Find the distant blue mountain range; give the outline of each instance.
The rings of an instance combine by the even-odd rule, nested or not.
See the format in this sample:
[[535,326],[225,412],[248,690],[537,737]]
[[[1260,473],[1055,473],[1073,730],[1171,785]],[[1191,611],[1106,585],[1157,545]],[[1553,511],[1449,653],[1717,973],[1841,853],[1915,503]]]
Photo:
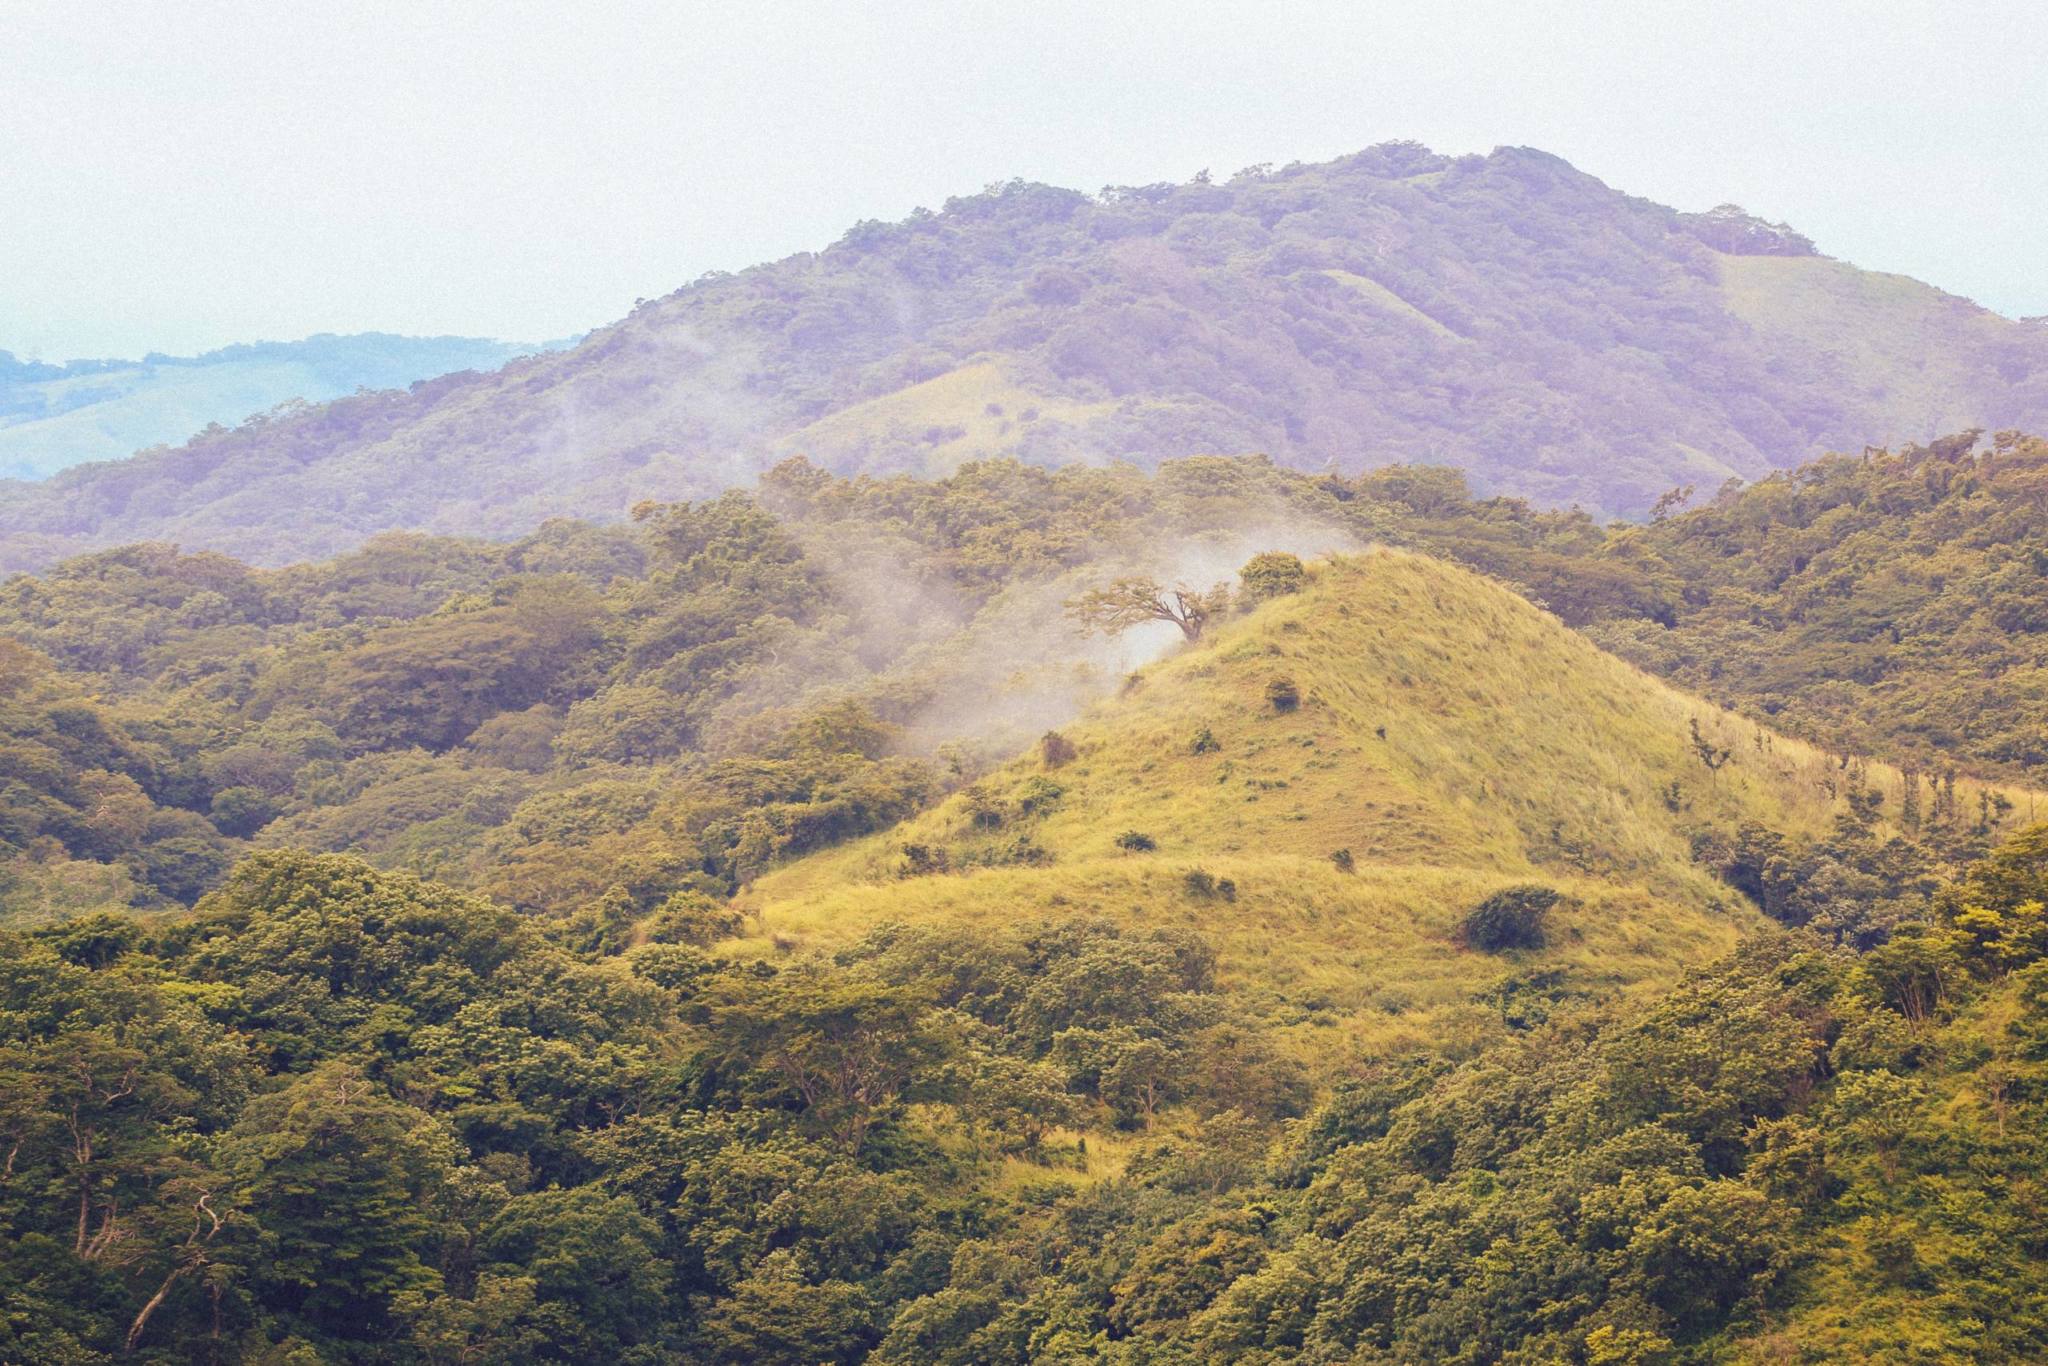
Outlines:
[[402,388],[423,379],[463,370],[494,370],[514,357],[570,344],[566,342],[537,345],[458,337],[420,337],[368,333],[344,336],[321,334],[300,341],[237,344],[188,358],[152,353],[139,360],[76,360],[58,364],[23,360],[0,350],[0,478],[39,479],[80,463],[123,458],[151,446],[179,444],[213,424],[228,426],[292,400],[320,403],[364,389]]

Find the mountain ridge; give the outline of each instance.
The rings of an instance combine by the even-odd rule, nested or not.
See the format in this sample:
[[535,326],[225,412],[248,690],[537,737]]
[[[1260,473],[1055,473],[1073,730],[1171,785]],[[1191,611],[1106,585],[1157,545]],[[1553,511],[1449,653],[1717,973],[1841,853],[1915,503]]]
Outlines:
[[1641,511],[1671,485],[1752,478],[1825,449],[2048,422],[2048,335],[1926,286],[1829,262],[1793,231],[1726,208],[1692,216],[1621,193],[1548,154],[1515,147],[1458,159],[1391,143],[1323,165],[1255,169],[1223,183],[1113,187],[1096,196],[1013,180],[893,224],[862,222],[825,250],[698,281],[593,332],[573,350],[390,393],[357,396],[9,494],[0,512],[0,567],[30,568],[79,550],[136,539],[169,539],[269,563],[345,549],[386,528],[512,535],[558,514],[614,519],[639,500],[709,496],[799,452],[836,471],[942,473],[969,458],[1014,454],[1039,464],[1262,450],[1295,468],[1351,470],[1398,461],[1462,464],[1480,487],[1611,513]]
[[139,360],[81,359],[57,363],[26,361],[0,350],[0,477],[38,480],[81,464],[120,460],[294,402],[323,402],[364,389],[399,388],[439,374],[495,367],[514,357],[550,347],[449,335],[428,337],[370,332],[351,334],[319,333],[297,341],[236,343],[186,357],[151,351]]

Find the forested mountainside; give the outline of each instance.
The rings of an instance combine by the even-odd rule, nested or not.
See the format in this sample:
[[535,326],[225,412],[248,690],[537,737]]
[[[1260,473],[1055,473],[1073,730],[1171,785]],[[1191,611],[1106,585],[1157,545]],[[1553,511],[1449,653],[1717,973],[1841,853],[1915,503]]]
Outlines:
[[[563,527],[512,548],[394,541],[317,571],[213,571],[208,624],[170,628],[80,698],[23,646],[10,656],[9,703],[43,708],[42,736],[204,788],[216,750],[181,768],[173,722],[199,736],[261,694],[303,697],[239,734],[238,779],[289,767],[304,736],[335,751],[290,773],[346,804],[353,759],[408,728],[440,796],[409,819],[430,836],[386,865],[433,851],[458,875],[487,810],[440,759],[539,783],[498,855],[543,851],[487,898],[343,854],[270,847],[246,857],[190,911],[86,914],[0,935],[1,1356],[32,1361],[908,1362],[2026,1360],[2048,1347],[2038,1203],[2048,1059],[2048,832],[2016,829],[2022,794],[1964,783],[1909,816],[1897,771],[1806,747],[1671,690],[1600,652],[1502,585],[1413,552],[1251,557],[1185,643],[977,782],[889,759],[884,709],[976,656],[974,629],[853,696],[783,714],[711,709],[688,735],[647,730],[680,702],[586,715],[605,773],[554,770],[571,725],[545,694],[600,658],[679,659],[733,682],[821,664],[857,620],[794,529],[896,505],[895,596],[943,563],[967,589],[1056,571],[1090,515],[1169,535],[1321,486],[1263,465],[1214,461],[1134,473],[989,467],[940,487],[783,472],[788,523],[739,498],[645,513],[646,536]],[[17,860],[82,861],[52,845],[125,811],[143,848],[164,839],[132,774]],[[124,755],[120,713],[184,679],[178,707]],[[496,584],[423,609],[434,574]],[[723,610],[762,634],[687,646]],[[349,615],[375,611],[411,634],[352,637]],[[606,575],[623,615],[588,629]],[[1502,509],[1556,534],[1585,519]],[[139,604],[182,563],[128,579]],[[570,851],[626,830],[598,862]],[[258,823],[255,785],[225,805]]]
[[1134,931],[1079,915],[960,934],[881,930],[828,961],[739,959],[684,942],[705,928],[679,915],[621,954],[576,950],[508,910],[338,856],[262,854],[186,920],[91,919],[0,941],[8,1036],[0,1067],[11,1161],[0,1179],[0,1350],[18,1361],[593,1361],[1004,1363],[1059,1361],[2026,1362],[2048,1350],[2041,1221],[2048,989],[2042,962],[2039,832],[1929,896],[1925,927],[1859,957],[1795,930],[1768,933],[1652,1000],[1579,1008],[1518,949],[1464,951],[1496,973],[1502,1037],[1476,1054],[1368,1057],[1318,1078],[1240,1013],[1201,934],[1169,925]]
[[382,529],[520,536],[555,514],[613,521],[639,499],[706,496],[740,484],[792,453],[839,473],[945,473],[972,457],[1007,456],[1045,464],[1264,451],[1288,467],[1349,473],[1393,462],[1458,464],[1482,492],[1510,492],[1606,514],[1641,512],[1670,487],[1755,477],[1826,450],[1922,441],[1966,427],[2039,429],[2048,419],[2048,330],[2004,319],[1928,286],[1823,258],[1799,235],[1730,210],[1689,216],[1615,191],[1554,157],[1522,148],[1456,159],[1395,143],[1334,162],[1089,194],[1012,182],[894,224],[862,223],[829,249],[689,285],[560,353],[269,418],[159,453],[8,490],[0,505],[0,567],[42,567],[72,552],[157,538],[270,564],[348,550]]
[[[2048,1354],[2039,1190],[2048,1189],[2048,842],[2031,777],[2043,442],[1966,433],[1924,446],[1831,457],[1630,526],[1470,493],[1455,470],[1402,466],[1341,478],[1244,457],[1110,468],[978,461],[943,479],[838,475],[793,459],[746,492],[640,507],[627,527],[559,520],[509,543],[391,533],[339,558],[274,570],[151,544],[86,555],[0,589],[0,1359],[31,1361],[422,1362],[2015,1361]],[[1153,590],[1174,621],[1089,637]],[[1683,693],[1595,647],[1599,640],[1710,694]]]
[[79,464],[123,459],[146,448],[181,443],[213,427],[232,426],[291,401],[323,402],[366,390],[394,389],[454,371],[488,370],[539,348],[473,338],[361,334],[349,336],[319,335],[298,342],[241,344],[186,358],[152,353],[140,361],[92,360],[54,364],[22,361],[0,351],[0,479],[38,479]]
[[1696,509],[1635,531],[1617,530],[1608,553],[1632,560],[1646,551],[1672,596],[1666,623],[1630,610],[1595,609],[1607,621],[1588,628],[1594,639],[1648,669],[1797,733],[1852,750],[1880,753],[1933,777],[1957,765],[1983,773],[2037,771],[2048,757],[2048,442],[2004,431],[1985,441],[1968,432],[1909,449],[1832,456],[1707,499]]

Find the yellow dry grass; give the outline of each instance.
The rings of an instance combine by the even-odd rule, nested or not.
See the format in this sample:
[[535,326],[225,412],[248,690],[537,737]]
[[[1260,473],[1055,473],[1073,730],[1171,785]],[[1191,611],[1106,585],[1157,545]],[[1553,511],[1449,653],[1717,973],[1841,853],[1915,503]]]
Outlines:
[[884,441],[922,443],[929,446],[925,474],[936,477],[949,473],[968,460],[1013,454],[1026,431],[1036,422],[1061,421],[1081,426],[1114,410],[1114,403],[1088,402],[1033,392],[1019,384],[1003,365],[993,360],[978,360],[935,377],[834,412],[785,437],[780,445],[792,452],[827,453]]
[[1354,273],[1336,269],[1322,271],[1325,276],[1345,286],[1380,311],[1420,324],[1441,337],[1452,340],[1462,340],[1458,333],[1407,301],[1379,282]]
[[[1476,998],[1511,971],[1560,970],[1583,991],[1655,990],[1687,966],[1722,954],[1760,918],[1691,858],[1690,831],[1753,819],[1795,834],[1826,829],[1850,776],[1843,762],[1676,691],[1603,652],[1506,588],[1439,561],[1386,549],[1318,563],[1310,588],[1223,625],[1066,729],[1079,757],[1050,772],[1034,751],[895,830],[772,872],[742,895],[756,933],[731,948],[756,954],[839,947],[887,921],[1002,927],[1072,915],[1199,930],[1218,948],[1220,984],[1324,1065],[1391,1052],[1468,1049],[1484,1037],[1491,1011]],[[1568,894],[1546,950],[1503,958],[1467,951],[1454,938],[1459,918],[1493,890],[1536,881]],[[906,877],[906,844],[944,851],[952,872]],[[1694,752],[1691,724],[1732,758],[1716,774]],[[1192,870],[1234,883],[1234,901],[1190,889]],[[1295,711],[1276,710],[1267,687],[1284,677],[1301,695]],[[1043,815],[1020,808],[1049,781],[1061,791]],[[1151,836],[1155,851],[1131,854],[1116,843],[1127,830]],[[1863,780],[1897,790],[1898,775],[1871,765]],[[1021,840],[1051,861],[1009,865]],[[1352,872],[1332,863],[1339,849],[1352,851]]]

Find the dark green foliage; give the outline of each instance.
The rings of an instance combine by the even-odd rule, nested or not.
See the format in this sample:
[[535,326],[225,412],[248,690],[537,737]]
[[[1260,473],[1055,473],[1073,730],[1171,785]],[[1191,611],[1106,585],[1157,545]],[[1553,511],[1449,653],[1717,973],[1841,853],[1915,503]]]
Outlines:
[[646,924],[646,937],[654,943],[676,943],[702,947],[738,933],[742,923],[740,916],[724,904],[701,892],[683,891],[671,895],[657,907]]
[[916,1075],[939,1056],[937,1043],[921,1034],[919,1021],[925,1002],[917,991],[842,974],[789,971],[759,986],[739,979],[699,994],[697,1006],[715,1038],[713,1059],[729,1069],[752,1074],[745,1094],[749,1102],[799,1110],[816,1132],[849,1155],[857,1155],[874,1125],[887,1119]]
[[1768,915],[1788,925],[1805,926],[1859,948],[1871,948],[1899,927],[1922,918],[1935,882],[1927,849],[1901,838],[1880,838],[1873,820],[1872,794],[1861,790],[1849,792],[1849,810],[1838,817],[1834,830],[1825,838],[1794,841],[1753,822],[1740,825],[1732,840],[1713,832],[1701,832],[1694,837],[1694,855]]
[[1307,583],[1306,570],[1301,560],[1296,555],[1280,552],[1267,552],[1253,557],[1238,572],[1244,598],[1253,603],[1259,603],[1300,591]]
[[1190,752],[1196,754],[1219,752],[1223,746],[1215,738],[1209,728],[1205,726],[1197,732],[1190,744]]
[[[1595,639],[1645,667],[1831,748],[1901,759],[1928,781],[1959,760],[1979,771],[2016,772],[2048,760],[2040,739],[2048,720],[2048,693],[2041,682],[2048,638],[2038,547],[2045,532],[2037,492],[2048,464],[2048,444],[2007,431],[1977,450],[1975,432],[1902,450],[1834,456],[1741,488],[1730,487],[1708,503],[1611,541],[1610,555],[1684,588],[1651,625],[1642,609],[1614,603],[1596,609]],[[1974,814],[1942,810],[1940,822],[1967,826]],[[1923,820],[1916,791],[1912,819]]]
[[[1628,1352],[1730,1356],[1756,1331],[1810,1359],[1878,1359],[1903,1339],[1940,1354],[2027,1361],[2048,1350],[2048,1300],[2026,1195],[2048,1172],[2040,1110],[2048,1093],[2048,834],[2030,829],[1934,895],[1932,916],[1861,957],[1790,930],[1762,938],[1651,1001],[1592,1005],[1553,970],[1505,978],[1495,993],[1508,1035],[1466,1062],[1371,1063],[1316,1104],[1306,1071],[1217,979],[1214,952],[1185,930],[1124,930],[1095,917],[1002,927],[886,928],[830,961],[740,965],[660,942],[615,958],[560,946],[515,913],[344,857],[267,853],[182,919],[92,916],[30,936],[0,932],[0,1135],[12,1156],[0,1178],[0,1342],[23,1360],[273,1358],[297,1349],[340,1360],[1034,1361],[1049,1334],[1155,1359],[1332,1359],[1367,1349],[1394,1360],[1628,1359]],[[997,1162],[1057,1168],[1080,1154],[1066,1125],[1131,1134],[1121,1180],[996,1181]],[[716,903],[678,896],[648,923],[715,920]],[[1549,903],[1549,889],[1518,888],[1496,900]]]
[[281,813],[282,802],[257,787],[238,786],[223,789],[215,793],[210,804],[210,819],[220,833],[235,837],[250,837]]
[[1298,688],[1292,679],[1282,677],[1271,680],[1264,691],[1268,702],[1278,712],[1285,713],[1294,711],[1299,707],[1301,698]]
[[1048,769],[1057,768],[1073,760],[1078,755],[1075,746],[1063,735],[1056,731],[1048,731],[1040,740],[1041,759]]
[[944,848],[918,843],[906,843],[903,847],[904,862],[903,876],[923,876],[947,871],[950,866],[949,856]]
[[1466,946],[1485,952],[1541,948],[1546,941],[1546,926],[1549,913],[1563,898],[1555,889],[1534,885],[1506,888],[1489,896],[1465,916],[1459,927],[1459,938]]
[[479,1288],[495,1280],[508,1288],[520,1284],[518,1327],[545,1341],[536,1354],[545,1359],[569,1361],[630,1360],[663,1342],[671,1272],[660,1260],[662,1229],[632,1199],[586,1186],[569,1190],[551,1189],[511,1197],[482,1229],[476,1246]]
[[1056,809],[1065,793],[1065,789],[1057,783],[1041,777],[1034,777],[1026,782],[1016,798],[1017,811],[1027,818],[1043,816]]
[[447,1127],[394,1100],[362,1073],[346,1063],[331,1062],[250,1103],[220,1143],[220,1161],[256,1231],[245,1268],[245,1294],[274,1307],[285,1331],[315,1340],[384,1339],[399,1335],[398,1302],[440,1289],[441,1276],[422,1256],[430,1251],[437,1209],[450,1196],[458,1145]]
[[1115,840],[1116,847],[1130,853],[1153,852],[1157,847],[1156,840],[1148,834],[1133,830],[1120,833]]
[[1588,993],[1568,985],[1566,972],[1554,969],[1512,975],[1503,979],[1481,997],[1497,1007],[1501,1021],[1508,1029],[1525,1030],[1544,1023],[1562,1006],[1569,1002],[1584,1000]]
[[1238,890],[1233,880],[1227,878],[1219,879],[1205,870],[1192,868],[1184,875],[1183,882],[1189,896],[1198,900],[1219,899],[1228,902],[1235,902]]

